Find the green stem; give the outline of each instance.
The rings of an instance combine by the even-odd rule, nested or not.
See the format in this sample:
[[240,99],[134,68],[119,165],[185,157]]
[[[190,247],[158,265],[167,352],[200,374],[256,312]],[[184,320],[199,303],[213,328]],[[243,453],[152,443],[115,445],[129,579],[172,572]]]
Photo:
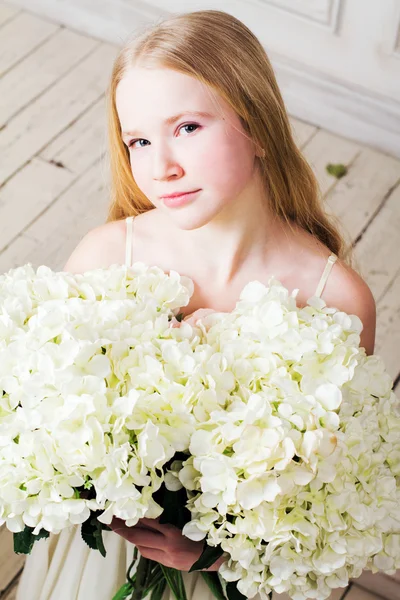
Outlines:
[[151,562],[150,559],[147,559],[142,556],[141,555],[138,565],[135,575],[136,575],[136,579],[133,594],[132,592],[131,600],[142,600],[144,591],[147,585],[146,578],[148,571],[149,562]]
[[164,565],[160,565],[169,586],[176,599],[177,600],[187,600],[185,588],[182,576],[182,572],[171,567],[165,567]]
[[156,574],[154,575],[153,579],[149,582],[149,586],[145,589],[144,594],[145,597],[153,588],[155,588],[160,585],[163,580],[166,584],[166,581],[164,575],[161,570]]
[[134,581],[135,578],[136,580],[136,575],[134,575],[134,579],[131,578],[131,572],[133,569],[135,565],[137,558],[138,550],[136,546],[134,549],[133,559],[129,567],[126,575],[127,581],[133,585]]

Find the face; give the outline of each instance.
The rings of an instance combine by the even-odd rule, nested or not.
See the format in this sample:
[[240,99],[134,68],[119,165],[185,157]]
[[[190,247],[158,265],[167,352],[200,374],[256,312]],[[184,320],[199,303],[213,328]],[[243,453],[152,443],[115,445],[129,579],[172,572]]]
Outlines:
[[[255,145],[247,138],[239,118],[223,98],[201,82],[187,75],[168,69],[131,68],[123,78],[116,89],[116,104],[121,126],[123,141],[129,149],[131,170],[137,185],[154,206],[166,213],[183,229],[197,228],[212,220],[233,202],[246,202],[246,193],[255,175]],[[188,197],[186,202],[180,206],[170,207],[162,200],[163,195],[194,190],[201,191]],[[166,120],[178,114],[182,114],[174,123]]]

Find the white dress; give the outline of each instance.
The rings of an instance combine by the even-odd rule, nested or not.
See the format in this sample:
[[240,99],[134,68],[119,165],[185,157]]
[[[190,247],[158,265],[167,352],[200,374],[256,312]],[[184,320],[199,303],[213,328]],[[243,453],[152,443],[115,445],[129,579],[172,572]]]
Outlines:
[[[107,557],[102,556],[98,550],[91,550],[82,539],[80,533],[80,526],[74,526],[64,530],[58,535],[50,534],[49,538],[40,540],[35,543],[31,554],[27,556],[24,569],[22,573],[16,595],[16,600],[111,600],[113,596],[126,581],[126,574],[133,557],[134,545],[112,531],[103,531],[103,538]],[[190,573],[182,572],[188,599],[195,600],[216,600],[199,572]],[[161,600],[176,600],[167,586]]]
[[[35,543],[31,554],[27,556],[16,594],[16,600],[112,600],[113,596],[126,581],[126,574],[133,557],[134,545],[129,542],[113,531],[103,531],[103,539],[107,557],[102,556],[99,551],[90,549],[82,539],[79,525],[67,528],[57,535],[52,533],[48,538],[39,540]],[[215,600],[214,596],[199,572],[188,573],[182,572],[188,600]],[[132,230],[132,218],[127,217],[126,264],[130,265]],[[174,596],[167,586],[161,600],[175,600]],[[318,288],[320,294],[330,269],[325,269]],[[286,598],[289,596],[274,594],[274,598]],[[327,266],[333,264],[331,256]],[[253,600],[259,600],[258,594]]]

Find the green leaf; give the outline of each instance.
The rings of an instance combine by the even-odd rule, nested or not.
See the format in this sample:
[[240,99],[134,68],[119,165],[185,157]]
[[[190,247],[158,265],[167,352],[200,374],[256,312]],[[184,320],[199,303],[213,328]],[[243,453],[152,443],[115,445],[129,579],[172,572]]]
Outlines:
[[335,164],[329,163],[326,167],[326,171],[331,175],[339,179],[345,175],[347,174],[348,170],[346,166],[342,164]]
[[30,526],[25,526],[25,529],[21,532],[15,533],[13,534],[14,550],[15,554],[30,554],[32,550],[33,546],[36,541],[40,539],[49,537],[49,532],[45,530],[41,530],[38,534],[33,534],[34,528],[28,527]]
[[161,565],[162,570],[166,580],[172,592],[177,600],[187,600],[186,592],[183,580],[181,571],[175,569],[171,567],[166,567],[163,565]]
[[228,582],[226,586],[226,595],[229,600],[247,600],[247,597],[242,594],[241,593],[237,588],[237,586],[236,582]]
[[223,590],[220,579],[217,572],[201,572],[202,577],[206,582],[212,592],[214,596],[217,600],[227,600]]
[[88,520],[81,524],[81,534],[82,538],[91,549],[98,549],[103,557],[107,556],[102,537],[102,525],[97,519],[97,515],[103,511],[92,511],[90,516]]
[[125,583],[117,592],[113,597],[112,600],[124,600],[130,596],[133,589],[130,583]]
[[[148,580],[150,584],[144,589],[143,595],[145,596],[154,588],[159,588],[160,584],[164,584],[164,590],[167,583],[159,563],[157,563],[155,568],[152,571],[150,576]],[[152,598],[153,600],[153,595]]]
[[166,581],[165,577],[154,589],[151,595],[151,600],[161,600],[168,582]]
[[212,566],[224,553],[223,549],[219,546],[213,547],[207,544],[206,540],[204,540],[204,544],[203,551],[201,555],[197,561],[192,565],[188,572],[199,570],[206,569]]
[[[183,487],[176,491],[171,491],[167,489],[164,482],[157,491],[153,495],[154,501],[164,508],[164,509],[159,519],[159,524],[170,524],[182,530],[185,524],[191,520],[191,512],[186,508],[187,500],[188,502],[187,490]],[[187,453],[177,451],[174,455],[164,466],[165,471],[170,468],[171,464],[176,460],[186,461],[189,456]]]

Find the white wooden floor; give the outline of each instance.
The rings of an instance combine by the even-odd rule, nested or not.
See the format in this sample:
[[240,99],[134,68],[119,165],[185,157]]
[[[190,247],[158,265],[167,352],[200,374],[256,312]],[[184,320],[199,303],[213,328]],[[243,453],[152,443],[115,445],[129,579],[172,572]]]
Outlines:
[[[29,261],[35,266],[46,264],[54,269],[61,269],[72,250],[87,231],[106,220],[108,174],[104,158],[106,139],[104,93],[117,47],[77,33],[21,10],[0,0],[0,273]],[[378,313],[376,352],[382,356],[394,381],[396,392],[400,393],[400,284],[400,160],[332,134],[309,124],[292,119],[296,140],[315,170],[323,191],[327,209],[340,217],[348,236],[353,240],[360,271],[372,290],[377,303]],[[395,578],[366,571],[361,577],[331,596],[332,600],[371,600],[377,598],[400,599],[400,571]],[[0,600],[13,600],[24,558],[12,553],[12,536],[4,527],[0,529]],[[329,163],[342,163],[348,167],[348,174],[339,180],[328,174],[325,167]]]

